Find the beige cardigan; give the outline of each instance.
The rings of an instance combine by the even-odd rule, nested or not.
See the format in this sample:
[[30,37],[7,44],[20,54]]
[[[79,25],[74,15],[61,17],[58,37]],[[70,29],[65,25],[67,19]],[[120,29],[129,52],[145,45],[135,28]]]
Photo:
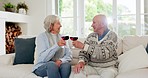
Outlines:
[[92,33],[89,35],[84,43],[85,45],[84,49],[81,51],[80,52],[79,56],[79,60],[81,60],[85,61],[85,63],[91,66],[98,67],[106,67],[113,66],[117,64],[117,58],[118,60],[117,53],[117,36],[113,31],[109,31],[104,37],[104,38],[99,41],[98,40],[98,34],[96,33]]

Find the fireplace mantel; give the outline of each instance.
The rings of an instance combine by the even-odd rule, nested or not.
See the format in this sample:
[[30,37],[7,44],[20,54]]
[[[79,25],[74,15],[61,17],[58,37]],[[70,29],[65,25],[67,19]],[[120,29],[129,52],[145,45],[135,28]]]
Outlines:
[[0,11],[0,19],[5,19],[5,21],[10,22],[15,22],[20,23],[18,22],[23,23],[28,23],[29,22],[29,18],[31,18],[27,15],[25,15],[17,13],[10,12]]
[[29,25],[30,20],[30,16],[16,13],[1,11],[0,12],[0,55],[6,54],[5,45],[5,23],[8,22],[12,22],[16,23],[25,24],[26,26]]

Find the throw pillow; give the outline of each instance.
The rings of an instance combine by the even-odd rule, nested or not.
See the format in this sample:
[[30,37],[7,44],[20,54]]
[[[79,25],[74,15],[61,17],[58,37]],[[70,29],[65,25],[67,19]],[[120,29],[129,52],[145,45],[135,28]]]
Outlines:
[[147,43],[146,50],[148,54],[148,45]]
[[35,37],[31,38],[16,38],[14,39],[15,51],[15,56],[13,65],[20,64],[33,64],[34,59],[34,55],[35,47],[36,46],[35,43]]
[[148,56],[144,47],[145,46],[139,45],[141,46],[138,46],[134,48],[127,51],[121,55],[120,54],[118,61],[119,59],[119,73],[127,72],[128,71],[135,70],[141,68],[148,67]]

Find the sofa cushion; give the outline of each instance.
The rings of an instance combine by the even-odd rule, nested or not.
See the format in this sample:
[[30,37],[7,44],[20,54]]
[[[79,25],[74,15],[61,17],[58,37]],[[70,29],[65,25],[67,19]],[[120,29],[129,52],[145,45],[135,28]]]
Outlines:
[[136,69],[148,67],[148,54],[146,52],[145,48],[141,45],[139,46],[138,46],[128,51],[127,51],[121,55],[120,54],[118,61],[119,59],[119,73],[128,72],[126,71],[136,70]]
[[132,71],[121,73],[116,76],[116,78],[148,78],[148,74],[147,71],[148,73],[148,68],[143,68],[145,69],[139,69]]
[[118,38],[118,42],[117,40],[118,44],[117,53],[118,57],[121,53],[122,54],[123,49],[122,46],[123,48],[122,43],[122,39],[120,38]]
[[12,65],[13,63],[15,54],[13,53],[9,54],[1,55],[0,58],[0,65]]
[[79,59],[73,58],[71,62],[70,61],[71,65],[76,65],[78,63]]
[[72,50],[71,48],[73,58],[74,58],[78,59],[79,57],[79,53],[81,50],[82,49],[74,48]]
[[0,67],[0,71],[1,69],[0,74],[0,78],[24,78],[30,74],[32,73],[32,68],[33,64],[17,64],[19,65],[15,65],[3,66],[5,65],[1,66]]
[[14,42],[15,48],[15,57],[13,65],[14,63],[14,65],[19,64],[33,64],[34,58],[35,44],[35,37],[31,38],[25,38],[27,39],[23,38],[16,38],[14,39],[15,43]]
[[147,46],[148,40],[148,36],[125,36],[123,39],[123,52],[127,51],[139,45],[143,45],[145,48]]

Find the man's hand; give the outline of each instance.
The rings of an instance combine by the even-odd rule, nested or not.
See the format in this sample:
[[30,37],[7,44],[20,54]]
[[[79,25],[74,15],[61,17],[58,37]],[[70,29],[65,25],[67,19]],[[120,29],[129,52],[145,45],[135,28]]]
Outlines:
[[59,40],[57,44],[59,45],[57,46],[62,46],[66,45],[66,44],[65,40],[61,39],[62,40]]
[[62,61],[60,60],[58,60],[55,62],[58,67],[60,67],[60,66],[62,63]]
[[84,47],[84,44],[82,42],[78,41],[73,41],[72,43],[74,47],[81,49],[85,48]]
[[74,73],[80,73],[81,70],[83,70],[85,65],[84,62],[80,62],[76,65],[75,65],[74,69]]

